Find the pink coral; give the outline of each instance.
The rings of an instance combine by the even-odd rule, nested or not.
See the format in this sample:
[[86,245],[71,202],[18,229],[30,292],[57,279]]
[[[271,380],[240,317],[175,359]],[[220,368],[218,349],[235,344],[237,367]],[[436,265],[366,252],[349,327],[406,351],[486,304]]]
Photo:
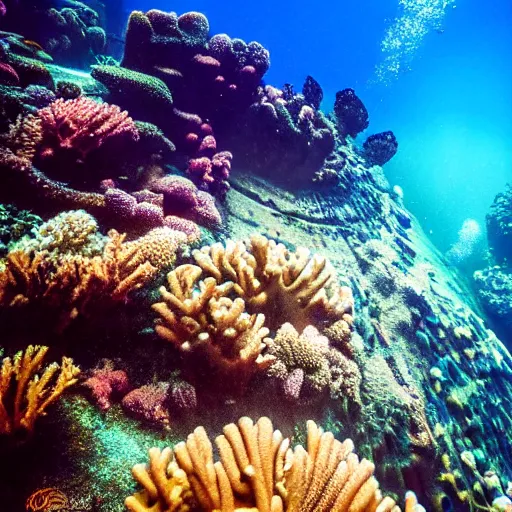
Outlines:
[[144,421],[163,427],[168,427],[170,419],[169,410],[169,383],[161,382],[155,384],[145,385],[132,391],[125,396],[122,401],[122,405],[126,412],[138,419]]
[[91,375],[82,385],[90,390],[92,399],[98,406],[101,410],[106,411],[111,407],[113,398],[125,396],[130,389],[128,377],[124,370],[114,370],[112,361],[106,361],[103,367],[92,370]]
[[[20,79],[18,74],[13,67],[6,63],[0,61],[0,83],[4,85],[15,86],[20,86]],[[0,17],[1,15],[1,7],[2,3],[0,1]]]
[[52,157],[58,149],[71,150],[77,152],[83,160],[92,151],[99,148],[107,139],[120,136],[126,136],[135,141],[139,138],[137,128],[127,112],[123,112],[118,106],[105,103],[99,103],[89,98],[82,96],[76,99],[68,100],[58,99],[47,107],[38,111],[36,115],[41,123],[42,138],[40,156],[44,158]]

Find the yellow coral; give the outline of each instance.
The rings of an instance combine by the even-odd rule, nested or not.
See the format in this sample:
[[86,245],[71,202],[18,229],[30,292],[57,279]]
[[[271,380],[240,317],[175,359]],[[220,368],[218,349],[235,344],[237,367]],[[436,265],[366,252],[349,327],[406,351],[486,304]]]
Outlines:
[[[307,451],[299,445],[292,453],[289,439],[284,439],[280,432],[274,430],[270,419],[263,417],[254,424],[248,417],[239,419],[238,425],[231,424],[224,427],[224,434],[215,439],[221,461],[214,461],[212,445],[203,427],[197,427],[184,443],[180,443],[173,449],[177,464],[185,473],[188,481],[175,482],[160,470],[161,479],[157,482],[157,474],[144,471],[141,478],[139,468],[134,473],[136,480],[143,485],[144,491],[128,498],[126,502],[132,512],[160,512],[183,509],[168,508],[165,497],[173,495],[176,499],[183,495],[183,489],[190,485],[198,505],[197,510],[220,512],[295,512],[324,512],[399,512],[399,508],[391,498],[382,496],[377,480],[373,477],[374,465],[363,458],[361,462],[353,452],[352,440],[338,442],[331,432],[325,433],[312,421],[308,421]],[[415,497],[412,493],[406,497],[406,512],[416,512],[420,510]],[[145,506],[138,508],[130,508],[142,493]],[[152,459],[162,452],[153,448],[149,455]],[[170,460],[170,450],[165,459]],[[151,502],[146,500],[151,493]],[[150,503],[154,503],[153,508],[148,508]]]
[[0,434],[12,434],[17,431],[24,430],[30,434],[34,429],[34,425],[37,417],[44,415],[47,407],[57,400],[66,389],[77,382],[77,377],[80,371],[78,367],[74,366],[71,358],[63,357],[60,368],[57,363],[53,363],[43,368],[43,360],[49,347],[35,346],[30,346],[23,352],[17,353],[12,360],[8,358],[3,359],[0,376]]
[[0,306],[7,307],[34,305],[55,314],[55,331],[61,331],[67,327],[72,320],[81,314],[86,316],[102,307],[125,300],[129,292],[142,286],[154,276],[156,269],[147,260],[142,264],[136,247],[125,247],[124,236],[113,230],[109,234],[109,239],[104,248],[102,255],[89,258],[78,255],[65,255],[60,257],[57,263],[47,257],[46,251],[30,253],[20,250],[11,251],[7,257],[5,269],[0,272]]
[[134,512],[188,512],[194,508],[195,501],[187,475],[177,464],[173,459],[172,449],[168,448],[162,450],[152,447],[149,451],[149,466],[142,464],[135,465],[132,470],[133,478],[145,489],[125,499],[125,504],[129,511]]

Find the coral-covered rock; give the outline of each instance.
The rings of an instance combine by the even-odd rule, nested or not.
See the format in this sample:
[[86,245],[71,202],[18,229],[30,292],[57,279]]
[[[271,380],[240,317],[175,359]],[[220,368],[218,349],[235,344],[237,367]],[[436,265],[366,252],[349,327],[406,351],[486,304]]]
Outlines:
[[115,370],[113,362],[106,360],[102,366],[94,369],[90,372],[90,376],[81,385],[88,389],[92,399],[99,408],[104,411],[108,410],[111,406],[113,401],[121,398],[129,392],[131,388],[126,372],[123,370]]
[[398,143],[392,131],[389,131],[384,132],[372,135],[367,138],[363,145],[363,156],[369,165],[379,165],[381,166],[388,162],[396,153],[398,149]]
[[168,428],[170,423],[169,400],[169,383],[161,382],[155,384],[149,384],[133,390],[124,396],[121,403],[124,410],[135,418],[163,428]]
[[353,138],[366,129],[369,124],[368,111],[353,89],[345,89],[336,93],[336,98],[334,108],[334,112],[340,133],[344,137],[348,135]]
[[7,31],[23,34],[26,41],[32,41],[34,47],[44,48],[59,64],[79,68],[85,68],[93,62],[96,55],[104,54],[106,44],[106,32],[100,25],[100,15],[90,7],[79,1],[59,2],[32,2],[20,1],[18,2],[9,2],[9,9],[2,28]]
[[486,217],[488,242],[491,253],[497,263],[512,263],[512,187],[509,183],[504,192],[498,194],[494,200],[489,213]]
[[306,102],[310,105],[315,109],[318,110],[320,107],[321,102],[323,98],[323,92],[321,87],[319,83],[312,77],[308,75],[303,86],[302,92]]

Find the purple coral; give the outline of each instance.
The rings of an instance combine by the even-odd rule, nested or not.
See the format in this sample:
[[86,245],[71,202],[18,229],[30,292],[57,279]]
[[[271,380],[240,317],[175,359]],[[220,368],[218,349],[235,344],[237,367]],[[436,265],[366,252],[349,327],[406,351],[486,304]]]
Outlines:
[[195,387],[187,382],[182,381],[173,384],[171,387],[170,396],[170,405],[172,410],[181,413],[192,411],[197,408],[197,395]]

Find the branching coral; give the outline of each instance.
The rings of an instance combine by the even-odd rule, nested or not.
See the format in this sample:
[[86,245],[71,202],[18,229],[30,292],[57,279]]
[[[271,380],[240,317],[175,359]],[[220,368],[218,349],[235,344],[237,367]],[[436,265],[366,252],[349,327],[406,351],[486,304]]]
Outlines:
[[[166,228],[162,228],[156,232],[151,232],[134,242],[124,242],[124,236],[112,229],[98,255],[88,256],[70,251],[67,244],[69,237],[61,236],[47,242],[53,250],[49,252],[41,247],[36,251],[28,245],[28,251],[22,248],[11,251],[7,256],[5,269],[0,272],[0,307],[30,306],[34,309],[47,312],[54,319],[56,331],[62,331],[79,315],[89,316],[103,308],[125,301],[129,293],[147,283],[155,274],[159,268],[163,268],[172,264],[178,247],[185,239],[184,235]],[[64,243],[57,249],[58,239]],[[62,235],[62,230],[56,235]]]
[[192,265],[182,265],[168,274],[169,291],[163,286],[160,290],[164,302],[154,304],[153,308],[160,316],[156,328],[157,335],[174,344],[188,361],[187,367],[190,378],[198,384],[205,385],[214,382],[218,385],[230,386],[234,384],[242,391],[256,370],[268,367],[274,358],[262,356],[261,352],[265,345],[264,340],[269,332],[264,326],[264,315],[246,314],[244,299],[238,298],[233,300],[226,296],[231,288],[229,284],[218,286],[214,278],[208,278],[199,282],[202,272],[199,267]]
[[[168,274],[169,290],[162,286],[160,291],[164,302],[152,305],[158,316],[156,331],[159,336],[172,343],[181,351],[189,378],[197,385],[214,384],[233,389],[233,382],[240,393],[256,371],[267,368],[275,359],[272,354],[262,355],[270,329],[288,320],[296,327],[305,327],[308,323],[321,324],[344,318],[351,318],[353,302],[350,288],[338,287],[334,270],[324,257],[313,255],[305,248],[298,248],[296,252],[290,252],[284,246],[262,236],[255,235],[247,242],[229,242],[225,245],[217,244],[195,251],[193,255],[198,265],[183,265]],[[312,371],[307,370],[317,390],[325,388],[328,381],[328,367],[324,361]]]
[[207,275],[212,275],[218,282],[233,281],[234,292],[246,301],[248,309],[264,313],[267,318],[267,324],[274,328],[279,327],[285,318],[297,329],[301,330],[308,325],[334,321],[342,318],[344,314],[352,315],[353,300],[350,288],[338,286],[335,270],[327,259],[318,254],[313,254],[305,247],[298,247],[294,253],[282,245],[261,235],[253,235],[249,241],[228,241],[225,247],[220,243],[194,251],[193,255],[197,263]]
[[[308,421],[307,451],[298,445],[292,453],[289,439],[283,437],[280,431],[274,430],[270,418],[262,417],[255,424],[246,417],[239,419],[238,425],[230,424],[224,427],[224,434],[217,437],[215,441],[221,461],[214,461],[212,444],[203,427],[196,428],[186,441],[175,446],[173,461],[171,449],[151,448],[150,453],[150,467],[136,465],[131,473],[145,489],[124,501],[131,512],[198,511],[239,512],[245,511],[274,512],[312,511],[353,512],[399,512],[399,508],[390,497],[382,497],[377,480],[373,477],[374,465],[365,459],[360,461],[353,451],[354,446],[350,439],[339,443],[330,432],[325,433],[312,421]],[[409,497],[406,510],[413,510],[417,503]]]
[[173,451],[169,448],[162,449],[150,448],[149,453],[150,462],[148,467],[144,464],[138,464],[133,467],[132,472],[133,478],[145,489],[125,499],[125,504],[129,511],[134,512],[187,512],[194,508],[195,501],[187,475],[177,464],[173,459]]
[[0,434],[11,434],[23,430],[29,434],[33,432],[36,419],[46,414],[46,409],[59,398],[66,389],[76,383],[80,369],[75,366],[70,358],[64,357],[60,367],[57,362],[43,367],[43,361],[49,347],[35,346],[30,346],[23,352],[17,353],[13,359],[7,358],[3,359],[0,375]]

